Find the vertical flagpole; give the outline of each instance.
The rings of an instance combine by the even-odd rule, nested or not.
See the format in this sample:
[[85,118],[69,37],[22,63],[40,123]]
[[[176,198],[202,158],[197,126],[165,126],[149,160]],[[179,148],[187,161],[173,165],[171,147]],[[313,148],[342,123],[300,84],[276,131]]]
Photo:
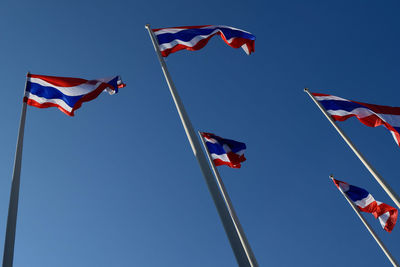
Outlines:
[[310,97],[319,108],[344,140],[368,170],[380,185],[395,203],[399,209],[400,207],[400,199],[387,183],[377,172],[365,158],[358,150],[350,140],[344,133],[341,129],[335,122],[325,109],[315,98],[309,91],[307,87],[304,90]]
[[216,207],[231,246],[239,266],[242,267],[246,266],[251,266],[236,230],[233,221],[231,220],[229,212],[219,191],[218,186],[207,162],[207,160],[201,148],[201,146],[188,116],[171,78],[164,60],[159,49],[158,42],[148,23],[145,27],[148,31],[162,68],[166,80],[181,120],[183,126],[192,149],[200,167],[213,200]]
[[[3,262],[3,267],[12,267],[13,265],[14,248],[17,218],[18,206],[20,183],[20,178],[22,158],[23,143],[27,104],[23,100],[22,107],[18,136],[15,156],[13,173],[11,189],[7,221],[5,243],[4,247]],[[24,95],[26,89],[28,78],[27,76],[27,80],[25,86]]]
[[[346,199],[353,209],[365,226],[378,244],[385,254],[394,267],[399,267],[398,263],[396,261],[383,243],[368,223],[365,219],[360,212],[358,208],[349,198],[343,191],[339,186],[338,188],[339,190]],[[330,175],[330,178],[333,179],[333,175]]]
[[258,265],[257,261],[248,241],[235,211],[233,205],[218,171],[210,155],[207,145],[206,145],[202,136],[200,132],[198,132],[199,136],[207,155],[210,164],[214,173],[220,190],[225,201],[225,203],[228,209],[235,226],[237,232],[244,248],[247,256],[250,262],[252,267],[257,267]]

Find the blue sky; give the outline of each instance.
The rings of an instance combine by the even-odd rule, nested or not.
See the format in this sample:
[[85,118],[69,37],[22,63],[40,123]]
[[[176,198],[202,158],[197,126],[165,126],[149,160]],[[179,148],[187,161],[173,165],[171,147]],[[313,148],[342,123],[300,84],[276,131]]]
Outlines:
[[[248,57],[242,50],[229,48],[216,36],[205,48],[197,52],[183,51],[170,55],[165,61],[195,128],[247,143],[246,161],[240,170],[220,167],[220,172],[260,266],[390,266],[385,256],[328,177],[332,173],[339,179],[369,190],[378,201],[394,204],[351,151],[303,90],[331,94],[358,101],[400,107],[399,78],[400,64],[399,3],[395,1],[205,1],[199,2],[175,1],[44,1],[4,1],[0,5],[0,47],[2,91],[0,149],[0,241],[4,238],[15,146],[26,73],[87,78],[121,75],[127,86],[114,96],[103,94],[95,100],[84,104],[73,119],[54,108],[44,109],[28,107],[21,180],[21,189],[14,266],[99,266],[219,266],[235,266],[236,262],[199,168],[190,148],[144,25],[148,22],[155,28],[172,26],[222,24],[246,30],[256,35],[256,52]],[[360,150],[396,192],[400,194],[400,178],[397,171],[400,150],[385,127],[368,128],[353,118],[339,124]],[[399,226],[389,235],[369,213],[364,215],[396,258],[400,261]]]

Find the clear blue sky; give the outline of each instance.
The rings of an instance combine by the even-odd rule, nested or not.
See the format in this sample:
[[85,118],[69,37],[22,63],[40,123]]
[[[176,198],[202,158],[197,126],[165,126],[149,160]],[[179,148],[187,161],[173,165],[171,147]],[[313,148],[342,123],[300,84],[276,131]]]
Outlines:
[[[222,24],[244,29],[256,35],[256,52],[249,57],[240,49],[230,48],[215,36],[201,52],[180,51],[168,57],[167,64],[195,128],[247,143],[246,161],[240,170],[221,167],[220,172],[260,266],[390,266],[385,256],[328,177],[332,173],[339,179],[367,189],[378,200],[394,205],[304,92],[303,88],[364,102],[385,105],[400,106],[400,31],[399,3],[394,1],[189,1],[58,0],[16,1],[6,0],[0,2],[0,64],[2,101],[0,118],[0,252],[3,245],[17,132],[26,73],[87,78],[121,75],[127,86],[114,96],[103,94],[95,100],[84,104],[73,119],[54,108],[44,109],[28,108],[22,170],[20,203],[15,250],[15,267],[159,266],[222,267],[237,266],[234,257],[198,166],[190,148],[144,25],[149,22],[154,28],[187,25]],[[369,128],[353,119],[339,124],[393,189],[400,193],[399,157],[400,150],[385,127]],[[400,262],[400,223],[390,235],[381,229],[378,221],[366,213],[367,219]]]

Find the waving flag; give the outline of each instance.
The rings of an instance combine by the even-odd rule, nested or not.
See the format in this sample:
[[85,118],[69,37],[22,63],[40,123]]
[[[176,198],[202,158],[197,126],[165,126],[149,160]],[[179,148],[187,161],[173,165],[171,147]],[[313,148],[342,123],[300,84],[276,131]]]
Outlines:
[[114,94],[118,92],[118,88],[121,88],[125,86],[118,75],[110,78],[105,78],[93,80],[88,80],[77,78],[73,78],[49,76],[28,74],[27,79],[27,83],[24,100],[29,105],[34,106],[39,108],[56,107],[69,116],[74,116],[74,111],[81,107],[82,103],[95,99],[101,92],[106,91],[110,94]]
[[203,132],[201,135],[205,142],[209,152],[216,166],[227,165],[232,168],[240,168],[242,164],[239,164],[247,159],[244,156],[244,150],[246,149],[246,145],[243,143],[228,139],[222,138],[211,133],[207,133]]
[[359,119],[360,122],[370,127],[376,127],[382,125],[388,129],[392,134],[397,144],[400,146],[400,107],[394,107],[369,104],[345,99],[335,96],[325,94],[313,93],[315,97],[322,105],[335,121],[344,121],[351,117],[355,117]]
[[393,229],[396,223],[398,215],[398,210],[395,208],[381,202],[376,201],[370,193],[364,189],[357,187],[335,179],[333,181],[337,187],[342,189],[342,190],[353,202],[359,209],[361,211],[373,214],[375,218],[379,219],[382,226],[386,231],[391,232]]
[[194,51],[203,48],[214,35],[220,35],[225,43],[234,48],[242,47],[248,55],[252,52],[254,52],[255,40],[255,36],[248,32],[228,26],[218,25],[208,25],[204,26],[195,26],[179,27],[152,29],[157,38],[162,56],[166,57],[170,54],[184,49]]

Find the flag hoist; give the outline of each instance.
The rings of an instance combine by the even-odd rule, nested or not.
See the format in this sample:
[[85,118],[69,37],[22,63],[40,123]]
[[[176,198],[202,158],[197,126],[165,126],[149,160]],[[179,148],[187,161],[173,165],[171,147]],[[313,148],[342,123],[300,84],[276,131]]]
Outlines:
[[[184,27],[168,28],[152,30],[149,24],[144,26],[148,31],[159,60],[163,72],[189,142],[205,179],[208,188],[211,195],[237,261],[240,267],[250,266],[254,267],[259,265],[253,255],[248,253],[232,219],[231,215],[219,190],[219,187],[203,152],[198,138],[172,80],[163,57],[169,54],[183,49],[192,50],[197,50],[205,46],[210,38],[216,34],[220,35],[227,44],[235,48],[241,47],[248,53],[254,51],[254,43],[255,37],[248,33],[231,27],[223,26],[204,26]],[[159,40],[155,35],[162,39],[163,44],[159,44]]]
[[[334,96],[313,93],[309,92],[308,88],[303,89],[319,108],[344,140],[372,175],[397,206],[400,209],[400,198],[389,185],[378,173],[360,152],[335,122],[335,120],[344,120],[350,117],[357,117],[360,121],[368,126],[374,127],[379,125],[383,125],[391,131],[396,141],[400,136],[396,128],[384,120],[385,116],[389,120],[391,116],[379,114],[385,106],[380,106],[351,101]],[[321,102],[325,102],[323,100],[324,97],[331,104],[333,104],[332,109],[327,110]],[[398,108],[400,112],[400,108]]]
[[348,184],[344,182],[334,179],[333,175],[330,175],[330,177],[345,198],[363,223],[372,236],[378,244],[393,266],[398,267],[400,266],[398,264],[391,254],[387,248],[360,212],[360,210],[365,212],[372,213],[380,220],[382,225],[386,231],[390,232],[393,228],[396,222],[397,218],[398,211],[394,208],[387,205],[383,203],[378,202],[364,189],[354,186]]
[[125,85],[118,76],[93,80],[88,80],[77,78],[48,76],[42,75],[35,75],[28,72],[24,92],[16,150],[14,164],[7,221],[3,260],[3,267],[12,267],[13,265],[15,238],[18,208],[22,156],[24,133],[27,105],[34,106],[40,108],[56,107],[69,116],[74,116],[74,111],[79,108],[85,102],[91,101],[104,91],[106,91],[110,94],[114,94],[118,92],[118,88],[124,87]]

